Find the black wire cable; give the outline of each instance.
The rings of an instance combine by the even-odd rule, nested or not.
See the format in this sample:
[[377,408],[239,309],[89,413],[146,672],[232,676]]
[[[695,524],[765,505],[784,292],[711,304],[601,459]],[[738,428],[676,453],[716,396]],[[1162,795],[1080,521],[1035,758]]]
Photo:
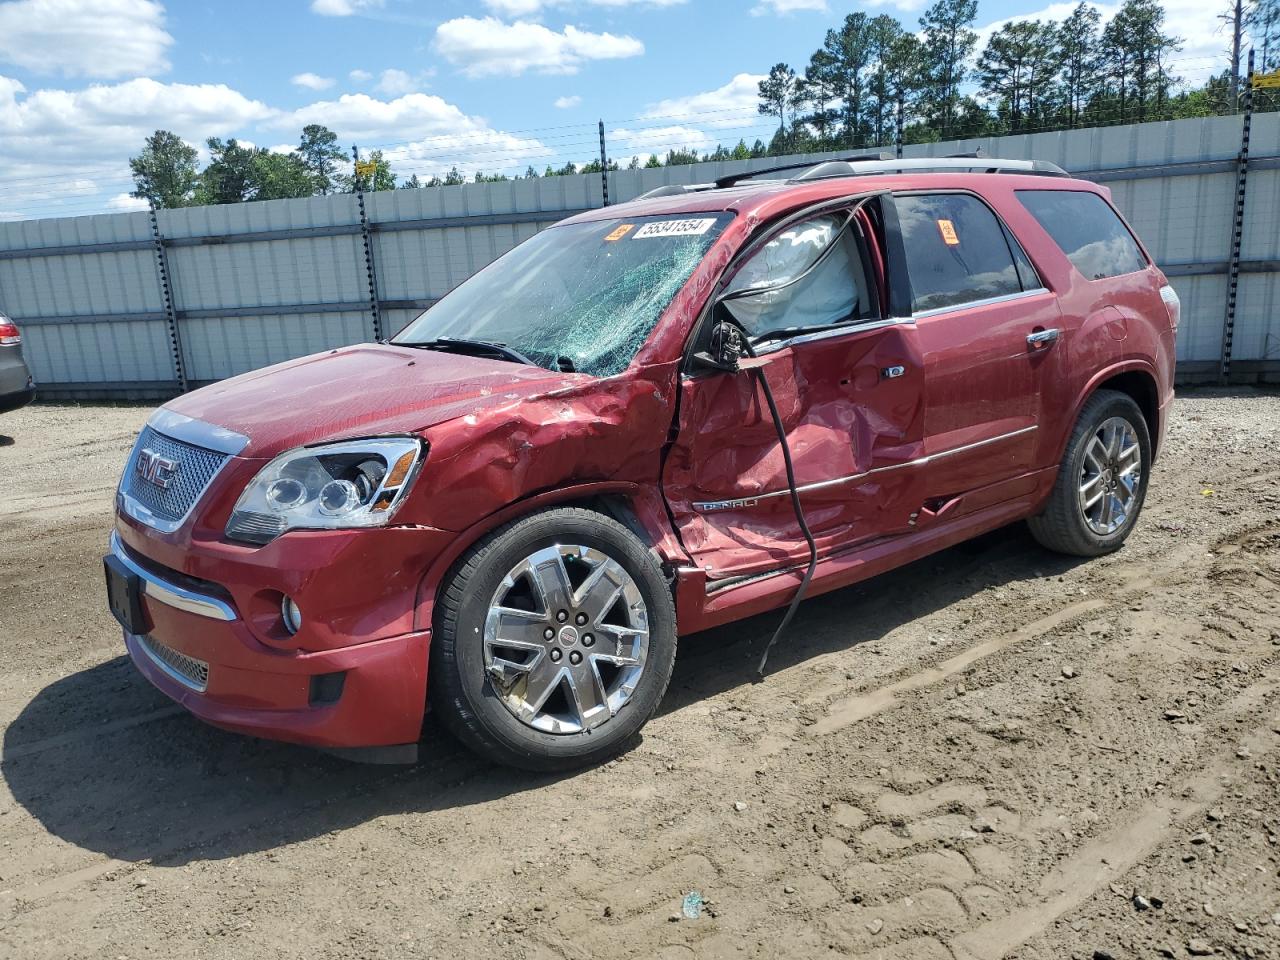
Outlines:
[[[791,452],[783,422],[762,365],[753,368],[764,394],[782,450],[786,474],[794,513],[809,550],[809,564],[799,587],[790,603],[782,620],[763,651],[757,670],[757,681],[762,680],[770,652],[793,618],[806,593],[816,569],[818,559],[816,543],[806,521],[798,490]],[[747,354],[752,357],[757,356],[744,336],[743,343]]]

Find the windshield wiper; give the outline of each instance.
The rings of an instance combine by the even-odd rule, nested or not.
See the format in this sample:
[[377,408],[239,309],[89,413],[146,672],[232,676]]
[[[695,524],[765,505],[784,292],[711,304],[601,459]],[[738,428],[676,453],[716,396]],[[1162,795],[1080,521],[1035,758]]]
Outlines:
[[429,349],[462,352],[476,352],[494,354],[511,361],[532,366],[541,366],[525,355],[501,342],[443,336],[428,341],[414,342],[396,342],[395,345],[421,349]]

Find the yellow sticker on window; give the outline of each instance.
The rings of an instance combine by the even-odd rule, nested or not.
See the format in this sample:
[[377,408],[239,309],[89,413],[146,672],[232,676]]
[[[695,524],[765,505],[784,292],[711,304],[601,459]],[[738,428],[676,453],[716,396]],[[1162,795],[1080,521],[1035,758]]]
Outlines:
[[634,224],[627,223],[620,225],[611,232],[604,238],[606,242],[614,242],[624,237],[634,228]]
[[945,244],[949,246],[959,245],[959,240],[952,221],[948,219],[938,219],[937,222],[940,232]]

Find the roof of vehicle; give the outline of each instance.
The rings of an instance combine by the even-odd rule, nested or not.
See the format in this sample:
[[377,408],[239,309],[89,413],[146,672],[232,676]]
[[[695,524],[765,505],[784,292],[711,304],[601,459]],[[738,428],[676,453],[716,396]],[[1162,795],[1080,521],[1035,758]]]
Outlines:
[[[1072,178],[1066,172],[1033,171],[1027,163],[1006,172],[975,170],[901,169],[890,172],[874,172],[792,179],[741,179],[729,185],[703,184],[685,184],[684,191],[656,195],[650,194],[612,206],[590,210],[567,219],[565,223],[724,211],[766,218],[790,209],[841,197],[875,192],[932,189],[950,190],[963,189],[983,193],[985,188],[996,187],[1004,189],[1069,189],[1105,193],[1105,189],[1089,181]],[[721,184],[738,178],[723,178]],[[829,161],[814,166],[831,166]]]

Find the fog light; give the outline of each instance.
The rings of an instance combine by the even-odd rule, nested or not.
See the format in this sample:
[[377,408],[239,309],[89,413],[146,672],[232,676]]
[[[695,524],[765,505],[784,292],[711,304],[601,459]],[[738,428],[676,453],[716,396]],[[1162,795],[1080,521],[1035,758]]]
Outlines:
[[284,624],[291,635],[297,633],[302,624],[302,614],[296,602],[286,594],[281,601],[281,612]]

